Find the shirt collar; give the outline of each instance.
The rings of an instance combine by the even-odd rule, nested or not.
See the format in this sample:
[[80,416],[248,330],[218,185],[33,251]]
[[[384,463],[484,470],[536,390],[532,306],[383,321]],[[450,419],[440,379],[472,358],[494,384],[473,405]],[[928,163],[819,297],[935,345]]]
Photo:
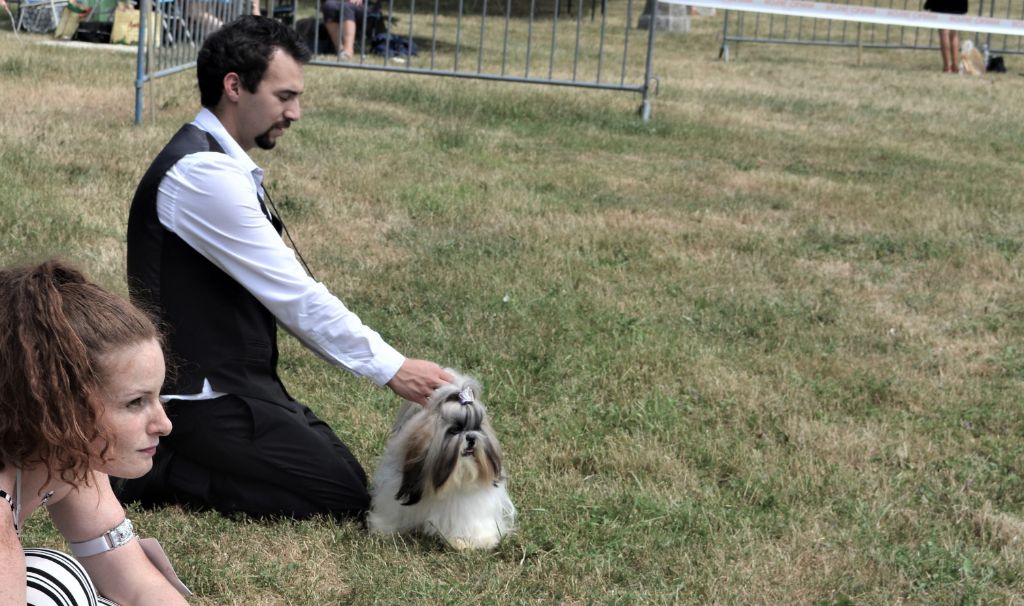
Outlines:
[[262,184],[264,172],[240,146],[237,142],[226,130],[215,114],[205,107],[199,112],[193,122],[194,125],[212,135],[227,155],[239,163],[244,170],[252,174],[255,185],[259,188]]

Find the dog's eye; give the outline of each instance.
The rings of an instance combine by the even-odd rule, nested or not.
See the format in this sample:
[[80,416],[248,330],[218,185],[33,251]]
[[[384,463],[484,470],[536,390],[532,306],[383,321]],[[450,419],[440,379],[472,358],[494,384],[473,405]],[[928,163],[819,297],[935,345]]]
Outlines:
[[461,432],[460,428],[456,427],[452,427],[447,430],[447,434],[452,436],[457,435]]

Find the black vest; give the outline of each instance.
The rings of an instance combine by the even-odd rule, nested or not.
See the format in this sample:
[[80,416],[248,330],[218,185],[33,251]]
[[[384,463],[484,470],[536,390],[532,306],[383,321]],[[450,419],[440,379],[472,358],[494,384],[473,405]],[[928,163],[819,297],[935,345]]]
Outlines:
[[[278,354],[276,321],[273,315],[241,285],[160,224],[156,208],[158,188],[167,171],[184,156],[203,151],[224,152],[213,137],[195,126],[185,124],[156,158],[143,177],[133,199],[128,222],[127,245],[127,268],[129,292],[133,301],[141,307],[157,314],[168,343],[168,373],[163,392],[173,394],[191,394],[201,392],[204,377],[216,391],[274,401],[291,400],[276,372]],[[280,235],[281,223],[274,217],[270,220]]]

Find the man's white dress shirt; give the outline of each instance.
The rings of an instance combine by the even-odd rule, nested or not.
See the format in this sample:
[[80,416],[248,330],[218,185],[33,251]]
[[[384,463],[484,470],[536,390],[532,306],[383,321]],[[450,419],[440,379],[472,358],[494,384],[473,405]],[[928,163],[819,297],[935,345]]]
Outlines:
[[[273,314],[281,325],[310,349],[329,362],[384,386],[395,374],[406,359],[366,325],[323,285],[310,277],[276,231],[260,207],[257,196],[262,190],[263,172],[228,133],[215,115],[204,107],[192,124],[211,134],[226,153],[204,152],[191,154],[181,159],[167,172],[158,189],[157,214],[161,224],[242,285]],[[201,394],[174,394],[175,398],[206,399],[221,396],[205,381]]]

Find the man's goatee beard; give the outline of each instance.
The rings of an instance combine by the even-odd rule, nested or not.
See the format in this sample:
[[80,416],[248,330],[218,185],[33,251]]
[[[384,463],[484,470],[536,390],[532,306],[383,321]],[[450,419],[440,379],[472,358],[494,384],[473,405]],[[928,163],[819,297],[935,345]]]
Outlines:
[[270,138],[270,133],[274,128],[279,128],[283,131],[289,128],[291,121],[287,121],[274,125],[265,132],[255,138],[256,145],[261,149],[266,150],[270,150],[274,148],[276,144],[276,140]]
[[260,135],[256,137],[255,142],[257,146],[261,149],[265,150],[269,150],[273,149],[276,145],[276,140],[270,138],[268,130],[267,132]]

